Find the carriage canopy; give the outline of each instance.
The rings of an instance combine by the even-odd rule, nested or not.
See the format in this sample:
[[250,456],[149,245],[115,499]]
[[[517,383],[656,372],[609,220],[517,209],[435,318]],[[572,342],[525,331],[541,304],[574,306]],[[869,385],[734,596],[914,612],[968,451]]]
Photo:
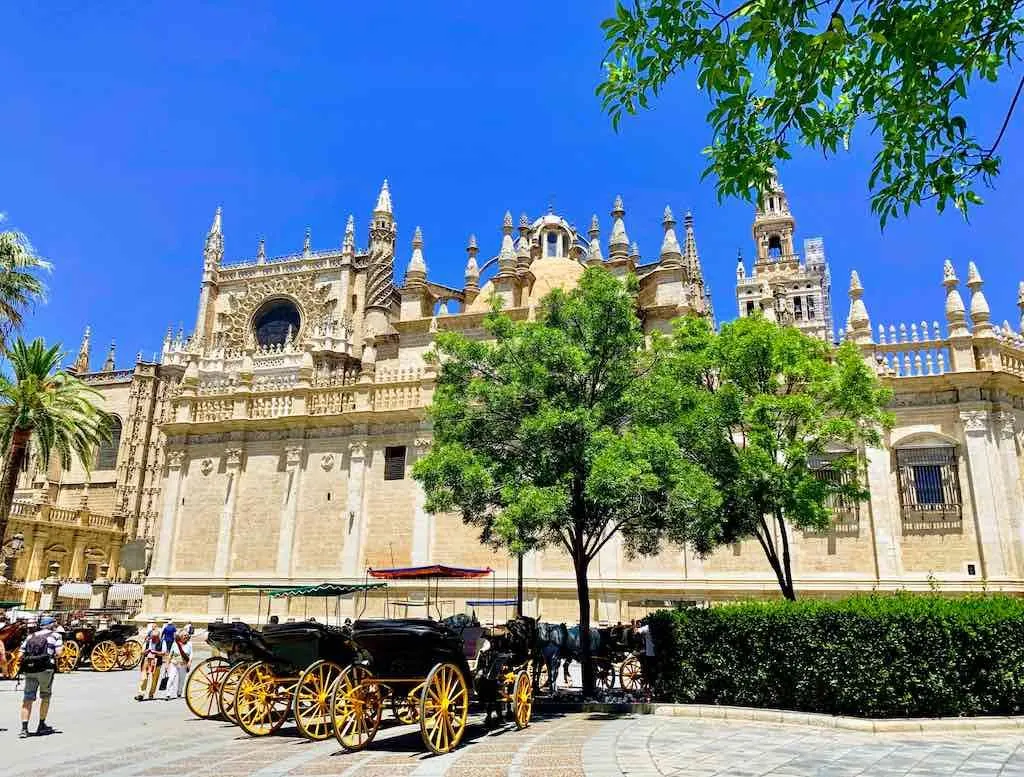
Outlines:
[[494,571],[489,568],[463,568],[437,564],[432,565],[398,568],[368,569],[368,573],[371,577],[388,580],[417,579],[452,579],[485,577]]
[[325,583],[281,589],[270,592],[270,597],[338,597],[387,587],[385,582],[379,583],[348,584],[334,583]]

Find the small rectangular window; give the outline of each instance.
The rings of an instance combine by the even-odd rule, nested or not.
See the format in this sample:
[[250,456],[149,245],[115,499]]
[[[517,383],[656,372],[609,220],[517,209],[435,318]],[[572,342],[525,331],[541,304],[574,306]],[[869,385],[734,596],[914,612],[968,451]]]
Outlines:
[[962,514],[962,498],[959,481],[957,448],[950,446],[938,446],[930,448],[917,448],[897,449],[896,458],[901,510],[904,525],[926,525],[930,528],[958,528]]
[[815,303],[815,298],[812,296],[807,296],[807,316],[808,320],[814,320],[816,316]]
[[384,480],[399,480],[404,479],[405,470],[406,450],[406,446],[387,446],[385,450]]
[[798,296],[793,297],[794,315],[796,320],[803,320],[802,297]]
[[755,310],[755,303],[751,300],[746,301],[746,316],[752,316]]

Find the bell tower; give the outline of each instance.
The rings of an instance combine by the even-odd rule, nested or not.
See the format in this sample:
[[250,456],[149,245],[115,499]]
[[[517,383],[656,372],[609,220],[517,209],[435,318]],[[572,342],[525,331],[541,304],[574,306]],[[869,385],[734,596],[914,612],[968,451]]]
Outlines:
[[762,193],[756,206],[753,227],[753,235],[757,251],[755,263],[764,264],[779,262],[796,266],[798,262],[794,246],[795,219],[791,211],[786,194],[778,179],[776,171],[772,169],[768,188]]

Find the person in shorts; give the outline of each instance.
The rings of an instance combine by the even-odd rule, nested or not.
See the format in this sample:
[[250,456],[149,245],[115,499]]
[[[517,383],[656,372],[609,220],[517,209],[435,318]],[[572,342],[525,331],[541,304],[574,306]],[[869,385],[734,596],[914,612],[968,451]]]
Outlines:
[[56,667],[56,660],[63,648],[60,634],[54,629],[55,619],[51,616],[43,616],[39,621],[39,628],[26,639],[22,646],[22,664],[24,676],[24,688],[21,715],[21,725],[20,738],[27,738],[29,734],[28,727],[33,705],[38,697],[40,702],[39,713],[39,721],[36,734],[41,735],[53,733],[53,729],[46,723],[52,692],[52,685]]

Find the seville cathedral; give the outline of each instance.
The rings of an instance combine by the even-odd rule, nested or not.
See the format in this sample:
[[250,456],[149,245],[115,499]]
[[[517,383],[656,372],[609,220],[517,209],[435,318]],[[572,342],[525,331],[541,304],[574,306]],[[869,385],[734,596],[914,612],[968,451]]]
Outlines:
[[[491,580],[441,582],[438,596],[446,613],[472,599],[514,596],[517,562],[484,546],[457,515],[429,514],[410,467],[431,445],[426,414],[437,376],[423,358],[439,329],[479,336],[493,295],[516,320],[535,317],[538,303],[554,287],[571,287],[588,265],[639,277],[638,307],[646,330],[666,329],[681,314],[713,315],[689,213],[679,232],[671,210],[663,212],[664,239],[658,255],[644,256],[629,242],[624,202],[616,198],[606,241],[595,215],[585,236],[554,212],[514,223],[510,213],[492,237],[468,239],[464,287],[455,289],[429,280],[424,239],[417,227],[409,243],[397,241],[391,196],[386,181],[372,210],[367,248],[358,247],[355,223],[350,216],[341,246],[314,251],[308,231],[301,253],[268,258],[261,240],[255,257],[227,263],[219,208],[206,237],[196,323],[192,335],[167,333],[159,358],[117,370],[113,345],[102,367],[94,372],[88,331],[71,370],[101,393],[103,406],[117,417],[114,443],[98,451],[89,475],[77,461],[65,472],[56,463],[45,472],[30,462],[21,478],[10,529],[25,534],[25,548],[7,575],[29,587],[49,574],[88,582],[99,575],[146,582],[140,619],[168,616],[197,623],[269,613],[260,586],[338,581],[363,582],[368,568],[437,564],[491,567]],[[852,340],[893,392],[894,425],[883,448],[860,451],[871,497],[860,504],[836,503],[830,531],[792,535],[795,588],[805,597],[873,590],[1024,591],[1024,282],[1014,324],[993,322],[977,267],[936,259],[934,278],[919,293],[934,294],[936,314],[932,322],[871,322],[869,294],[852,273],[847,316],[834,312],[829,271],[821,238],[795,243],[795,220],[784,189],[776,181],[754,213],[754,264],[737,264],[737,315],[756,312],[824,339]],[[628,619],[667,604],[778,595],[777,583],[757,543],[751,539],[702,558],[680,547],[653,558],[629,558],[621,545],[610,542],[591,566],[592,617],[604,622]],[[553,550],[524,557],[525,613],[570,622],[578,616],[570,560]],[[423,584],[398,582],[386,592],[394,614],[422,615]],[[385,613],[385,595],[343,604],[343,615]],[[304,601],[273,600],[271,611],[282,618],[303,616]],[[821,477],[837,476],[820,460]]]

